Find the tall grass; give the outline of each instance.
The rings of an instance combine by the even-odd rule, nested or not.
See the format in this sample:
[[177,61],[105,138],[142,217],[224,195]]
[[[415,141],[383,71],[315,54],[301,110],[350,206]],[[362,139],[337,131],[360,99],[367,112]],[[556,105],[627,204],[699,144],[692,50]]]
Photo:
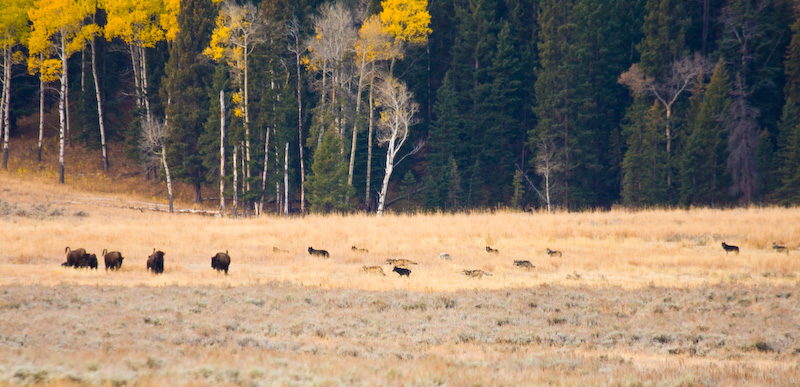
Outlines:
[[[776,208],[665,210],[589,212],[548,214],[511,212],[374,216],[366,214],[235,219],[159,213],[129,209],[126,201],[136,196],[109,194],[106,201],[73,188],[25,182],[0,174],[3,195],[0,199],[19,210],[0,217],[0,282],[58,283],[64,281],[85,284],[249,284],[275,280],[288,281],[310,286],[380,290],[404,289],[422,291],[536,286],[541,283],[584,284],[631,287],[652,285],[683,286],[734,280],[758,283],[795,283],[800,264],[797,250],[800,232],[800,209]],[[82,247],[99,256],[103,249],[121,251],[126,258],[120,273],[93,273],[82,270],[66,270],[60,267],[66,247]],[[378,265],[390,258],[406,258],[417,262],[408,280],[390,272],[386,278],[361,274],[361,265]],[[144,272],[145,260],[154,248],[166,252],[166,275],[155,277]],[[231,271],[228,277],[211,271],[210,256],[227,249],[232,257]],[[481,269],[495,274],[491,277],[470,280],[460,274],[462,269]],[[308,255],[307,247],[329,250],[331,258],[327,260]],[[741,254],[727,254],[719,247],[722,241],[740,246]],[[537,268],[528,271],[513,266],[513,260],[530,260]],[[792,251],[788,255],[773,252],[771,242],[785,243]],[[551,257],[545,254],[546,247],[563,251],[563,257]],[[497,255],[485,253],[487,244],[501,251]],[[441,251],[450,254],[452,261],[439,260]],[[352,246],[369,249],[368,253],[351,252]],[[38,216],[29,216],[43,205],[47,207]],[[273,247],[288,251],[275,253]]]

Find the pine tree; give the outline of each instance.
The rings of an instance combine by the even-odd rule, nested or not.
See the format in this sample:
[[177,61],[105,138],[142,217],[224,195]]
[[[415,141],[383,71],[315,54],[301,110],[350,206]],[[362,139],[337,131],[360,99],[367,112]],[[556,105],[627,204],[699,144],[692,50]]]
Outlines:
[[686,42],[686,29],[689,25],[690,21],[684,9],[684,0],[647,0],[646,7],[646,13],[643,26],[644,38],[637,46],[641,61],[640,65],[643,72],[648,76],[655,77],[658,82],[667,74],[672,63],[687,54],[685,46]]
[[[488,192],[488,206],[494,206],[501,203],[507,204],[512,195],[512,182],[515,171],[513,145],[520,142],[518,129],[520,125],[519,119],[522,98],[521,93],[522,70],[518,54],[512,44],[510,35],[511,31],[509,23],[505,23],[498,35],[496,51],[487,75],[491,81],[485,85],[486,94],[476,98],[475,117],[476,128],[480,128],[484,131],[481,156],[484,169],[480,173],[485,176],[491,176],[491,180],[487,182]],[[482,92],[480,87],[475,93]]]
[[623,205],[637,207],[658,205],[667,202],[668,196],[668,188],[666,180],[667,167],[664,163],[665,157],[664,139],[660,132],[661,116],[657,104],[649,105],[643,98],[635,98],[633,105],[628,109],[622,128],[622,133],[626,141],[627,149],[622,164],[623,179],[622,192]]
[[800,203],[800,8],[793,13],[797,19],[792,26],[792,35],[791,42],[788,48],[784,64],[786,81],[784,88],[784,94],[785,102],[780,124],[779,146],[777,158],[780,164],[778,172],[780,186],[777,192],[778,196],[784,204],[793,204]]
[[170,59],[166,66],[166,78],[163,84],[162,99],[167,101],[166,114],[170,132],[167,148],[167,160],[174,165],[174,176],[195,188],[195,202],[201,202],[201,187],[208,179],[201,155],[199,139],[204,131],[204,126],[209,114],[209,88],[212,83],[212,67],[202,53],[209,43],[217,11],[211,0],[182,0],[178,21],[179,30],[170,51]]
[[724,63],[720,57],[704,94],[694,97],[696,101],[687,129],[688,133],[686,143],[680,156],[681,160],[680,176],[681,180],[680,200],[683,205],[697,205],[718,206],[727,202],[727,192],[730,182],[730,177],[727,173],[725,168],[728,155],[727,145],[728,141],[726,133],[720,119],[730,106],[731,101],[729,95],[730,90],[728,74]]
[[308,191],[309,201],[313,212],[327,213],[335,211],[350,211],[350,205],[345,199],[354,193],[354,188],[347,184],[348,165],[341,156],[343,149],[341,137],[333,131],[327,131],[323,136],[323,140],[314,152],[313,161],[311,167],[312,173],[308,178]]
[[458,140],[463,128],[462,116],[458,112],[458,98],[452,85],[449,75],[445,75],[444,81],[438,92],[437,99],[434,109],[436,120],[431,126],[427,143],[428,149],[425,155],[425,162],[426,177],[425,181],[426,199],[426,207],[430,209],[446,207],[447,199],[447,186],[451,164],[450,160],[453,156],[454,150],[461,145]]

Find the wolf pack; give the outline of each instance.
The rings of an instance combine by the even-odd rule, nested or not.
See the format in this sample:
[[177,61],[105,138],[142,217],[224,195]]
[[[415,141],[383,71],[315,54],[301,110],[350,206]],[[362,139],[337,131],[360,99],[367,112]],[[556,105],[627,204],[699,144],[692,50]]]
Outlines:
[[[89,253],[83,248],[72,249],[65,247],[66,261],[60,265],[66,267],[97,269],[99,266],[96,254]],[[409,259],[388,259],[383,263],[393,267],[392,272],[396,273],[401,277],[410,277],[412,272],[411,267],[419,264]],[[146,260],[146,271],[157,274],[164,273],[164,263],[165,253],[154,248],[152,253]],[[121,252],[104,249],[101,254],[104,261],[106,270],[117,271],[121,269],[124,258]],[[227,250],[223,252],[219,252],[211,257],[211,266],[213,270],[222,271],[227,275],[231,262],[231,258]],[[492,273],[479,269],[463,269],[461,273],[469,279],[475,278],[480,279],[486,276],[492,276]],[[386,276],[382,266],[378,265],[363,265],[361,271],[366,274],[374,274]],[[310,256],[326,259],[330,258],[330,254],[327,250],[314,248],[309,246],[307,250]],[[530,260],[513,260],[513,266],[527,270],[536,269]],[[722,242],[721,245],[726,254],[731,253],[739,254],[740,250],[738,246]],[[784,245],[773,242],[772,249],[777,252],[789,254],[789,249]],[[553,250],[548,247],[544,252],[551,257],[564,257],[561,250]],[[351,252],[359,254],[369,254],[368,249],[351,246]],[[442,251],[438,256],[440,260],[452,261],[451,254]],[[499,250],[487,245],[484,250],[491,255],[499,255]],[[289,253],[289,250],[273,247],[273,253]]]

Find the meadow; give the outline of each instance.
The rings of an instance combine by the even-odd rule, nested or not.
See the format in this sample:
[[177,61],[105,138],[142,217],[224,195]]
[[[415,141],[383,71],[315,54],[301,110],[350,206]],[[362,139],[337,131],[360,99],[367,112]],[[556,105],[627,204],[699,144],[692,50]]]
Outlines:
[[[379,219],[366,215],[320,215],[235,219],[151,211],[159,202],[152,193],[87,188],[76,182],[62,186],[18,169],[0,173],[0,358],[0,385],[511,385],[796,385],[800,377],[800,209],[792,208],[701,209],[586,212],[546,214],[505,211],[452,214],[389,215]],[[125,259],[120,271],[92,270],[61,267],[67,246],[99,254],[104,249],[121,251]],[[166,252],[164,275],[147,274],[144,263],[154,248]],[[229,275],[211,270],[210,259],[217,251],[228,251],[232,258]],[[384,261],[399,258],[415,260],[410,277],[398,277]],[[472,280],[460,273],[465,269],[481,269],[494,275]],[[382,265],[386,276],[362,273],[363,265]],[[330,259],[309,256],[307,247],[329,250]],[[720,243],[739,245],[740,254],[725,254]],[[529,270],[513,266],[513,260],[530,260],[535,267]],[[788,246],[789,254],[773,251],[773,241]],[[545,248],[563,251],[562,257],[546,255]],[[439,259],[441,251],[450,254],[451,260]],[[485,245],[500,250],[488,255]],[[179,200],[177,208],[194,207]],[[351,245],[370,250],[355,253]]]

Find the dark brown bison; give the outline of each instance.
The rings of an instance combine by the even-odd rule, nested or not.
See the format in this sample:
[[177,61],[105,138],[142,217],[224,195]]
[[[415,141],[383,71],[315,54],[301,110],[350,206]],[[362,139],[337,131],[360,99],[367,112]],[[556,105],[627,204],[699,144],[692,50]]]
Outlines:
[[227,250],[225,253],[219,252],[215,256],[211,258],[211,267],[214,269],[219,271],[224,270],[226,275],[228,274],[228,270],[231,260]]
[[65,252],[67,253],[66,262],[62,263],[62,266],[68,267],[79,268],[87,267],[97,269],[98,265],[96,255],[94,254],[87,254],[85,249],[81,248],[74,250],[70,250],[70,248],[66,246]]
[[107,252],[107,249],[104,249],[102,255],[103,253],[105,264],[105,269],[107,270],[111,269],[112,270],[118,270],[121,268],[122,262],[124,258],[121,253],[117,251]]
[[329,258],[329,254],[328,251],[324,250],[317,250],[312,247],[309,247],[308,250],[309,254],[312,255],[317,256],[321,256],[325,258]]
[[84,257],[84,261],[83,261],[81,266],[79,267],[85,267],[87,266],[92,269],[98,269],[98,262],[97,258],[95,254],[86,254]]
[[165,253],[161,251],[157,251],[156,251],[155,247],[153,253],[148,257],[147,264],[147,271],[153,270],[152,271],[157,274],[163,273],[164,269],[164,257]]
[[73,267],[75,268],[80,267],[80,263],[84,261],[84,257],[86,253],[85,249],[81,248],[76,249],[71,251],[70,247],[65,247],[66,258],[66,262],[62,263],[62,266],[69,267]]

